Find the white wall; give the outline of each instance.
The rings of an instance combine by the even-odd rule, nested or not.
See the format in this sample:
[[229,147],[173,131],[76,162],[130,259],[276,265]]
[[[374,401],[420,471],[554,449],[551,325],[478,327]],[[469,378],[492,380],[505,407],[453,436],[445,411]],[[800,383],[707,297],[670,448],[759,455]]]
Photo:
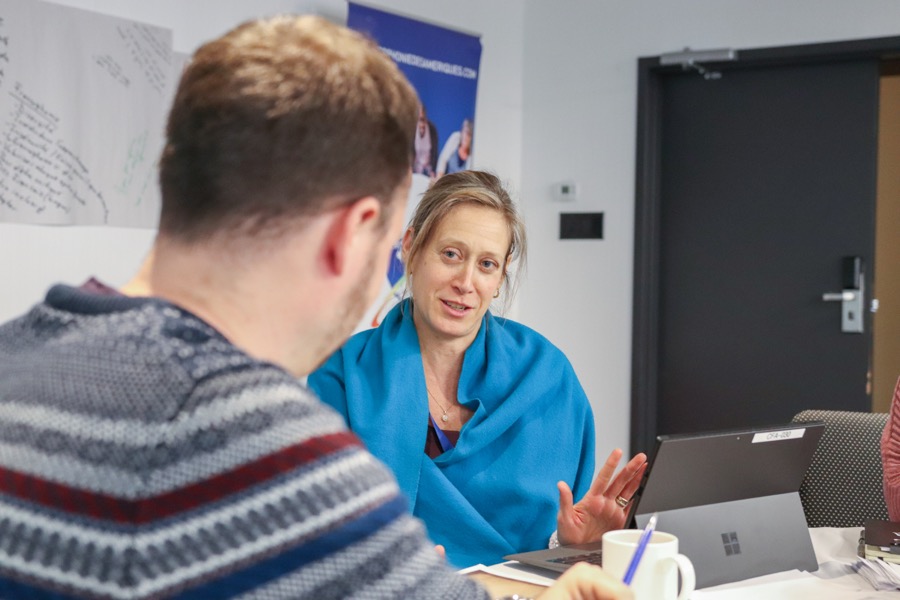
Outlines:
[[[736,49],[900,35],[900,3],[893,0],[646,0],[623,2],[614,0],[527,0],[525,14],[523,155],[521,196],[530,231],[530,274],[520,293],[518,318],[544,333],[568,354],[594,406],[598,433],[598,460],[615,446],[629,447],[631,324],[637,72],[637,58],[691,47],[695,49],[732,47]],[[605,212],[605,239],[601,241],[558,241],[558,213],[562,210]],[[579,200],[563,205],[551,202],[548,187],[554,182],[569,179],[577,181]]]
[[[482,35],[484,45],[479,94],[475,116],[478,123],[475,159],[491,165],[516,188],[520,177],[521,159],[522,55],[523,5],[517,2],[502,6],[477,0],[459,0],[451,4],[434,0],[383,0],[367,4]],[[19,314],[40,299],[50,285],[57,282],[80,283],[89,275],[95,275],[113,285],[121,285],[129,279],[152,243],[154,231],[103,227],[40,227],[0,223],[0,323]],[[56,3],[167,27],[173,31],[173,44],[176,51],[190,53],[203,42],[250,18],[286,12],[319,14],[341,23],[346,21],[347,3],[342,0],[152,0],[56,0]]]
[[[569,355],[593,404],[598,428],[598,453],[601,458],[614,446],[627,447],[629,426],[636,91],[636,59],[690,46],[697,49],[722,47],[747,48],[900,34],[900,3],[893,0],[632,0],[514,0],[486,2],[479,0],[369,0],[367,4],[482,35],[483,51],[476,118],[475,163],[504,177],[521,202],[530,232],[530,267],[512,315],[545,334]],[[0,322],[22,312],[55,281],[79,282],[92,273],[115,285],[125,282],[152,242],[152,231],[108,228],[51,228],[0,224]],[[61,3],[172,28],[175,49],[184,53],[247,18],[281,12],[313,12],[342,23],[347,11],[344,0],[57,0]],[[604,211],[606,232],[603,241],[558,241],[559,211]],[[579,200],[565,205],[551,202],[550,184],[569,178],[579,184]]]

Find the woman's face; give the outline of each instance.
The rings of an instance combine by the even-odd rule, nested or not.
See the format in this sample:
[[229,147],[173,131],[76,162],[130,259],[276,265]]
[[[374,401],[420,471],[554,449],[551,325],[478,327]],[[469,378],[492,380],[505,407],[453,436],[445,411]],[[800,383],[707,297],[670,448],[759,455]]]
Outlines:
[[[466,347],[476,336],[482,320],[503,280],[503,275],[510,239],[507,223],[502,215],[493,209],[469,204],[463,204],[454,208],[436,228],[430,241],[423,246],[410,267],[412,296],[414,300],[414,318],[420,339],[425,335],[438,340],[462,340]],[[404,253],[408,253],[412,238],[408,230],[403,241]]]

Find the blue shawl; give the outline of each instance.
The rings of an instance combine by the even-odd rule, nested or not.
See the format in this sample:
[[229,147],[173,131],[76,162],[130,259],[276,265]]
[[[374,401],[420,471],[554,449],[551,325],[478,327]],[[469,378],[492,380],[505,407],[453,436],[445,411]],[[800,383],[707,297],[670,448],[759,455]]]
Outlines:
[[446,547],[448,560],[457,567],[500,562],[505,554],[543,548],[556,526],[558,500],[557,481],[564,480],[572,487],[577,502],[591,485],[594,468],[594,424],[590,405],[568,359],[544,337],[521,324],[486,314],[476,338],[465,353],[458,389],[458,400],[475,413],[462,429],[457,446],[433,460],[424,454],[429,413],[423,367],[411,306],[408,300],[393,309],[379,327],[354,336],[307,380],[322,400],[344,415],[350,428],[360,436],[374,455],[391,467],[416,516],[423,520],[432,540]]

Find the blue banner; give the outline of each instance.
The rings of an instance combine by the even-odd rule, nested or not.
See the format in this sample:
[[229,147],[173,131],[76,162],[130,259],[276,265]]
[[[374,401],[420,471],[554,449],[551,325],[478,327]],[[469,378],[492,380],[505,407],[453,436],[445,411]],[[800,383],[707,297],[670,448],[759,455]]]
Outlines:
[[[407,211],[408,223],[422,194],[436,178],[446,173],[472,168],[472,149],[474,144],[476,96],[482,44],[478,37],[363,6],[350,2],[347,25],[373,39],[385,53],[392,58],[415,88],[422,103],[414,145],[413,179]],[[394,247],[382,295],[376,305],[370,308],[359,329],[377,326],[386,314],[400,299],[405,285],[399,240]]]
[[[418,153],[414,173],[432,176],[471,167],[471,157],[475,128],[474,116],[481,51],[481,43],[478,37],[355,4],[349,3],[348,27],[364,33],[377,42],[383,51],[393,58],[417,91],[424,109],[417,135]],[[426,149],[430,151],[430,158],[426,158]]]

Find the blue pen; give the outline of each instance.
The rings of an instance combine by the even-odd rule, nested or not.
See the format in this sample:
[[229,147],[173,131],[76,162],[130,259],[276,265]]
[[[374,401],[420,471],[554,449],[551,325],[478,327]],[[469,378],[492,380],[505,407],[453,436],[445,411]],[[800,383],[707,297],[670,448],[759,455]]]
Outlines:
[[625,585],[630,585],[634,576],[640,561],[654,530],[657,520],[657,513],[654,513],[649,520],[639,539],[637,546],[630,562],[624,576],[623,581]]

